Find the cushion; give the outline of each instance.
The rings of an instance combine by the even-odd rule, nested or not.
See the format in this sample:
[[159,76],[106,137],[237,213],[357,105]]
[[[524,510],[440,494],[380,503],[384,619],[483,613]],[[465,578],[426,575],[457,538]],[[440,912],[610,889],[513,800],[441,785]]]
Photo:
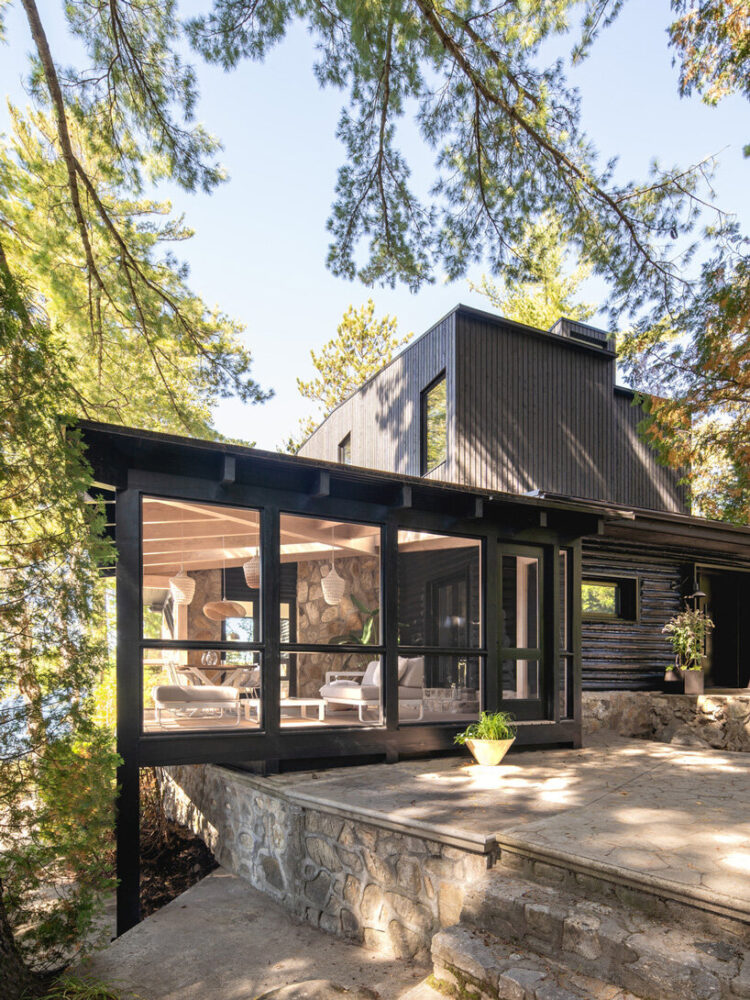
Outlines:
[[342,679],[323,686],[320,690],[320,697],[325,698],[342,698],[353,702],[376,701],[380,698],[380,686],[360,684],[355,681],[347,679]]
[[399,682],[401,686],[408,687],[422,687],[424,684],[424,657],[420,656],[406,659],[404,673],[399,672]]
[[157,685],[152,690],[152,696],[154,701],[160,704],[179,703],[208,703],[225,702],[232,703],[238,701],[239,693],[236,688],[231,687],[200,685],[185,686],[177,685]]
[[422,687],[415,687],[399,686],[398,693],[399,700],[421,700],[424,692]]
[[365,670],[362,679],[362,685],[380,685],[381,669],[381,664],[379,659],[369,662]]

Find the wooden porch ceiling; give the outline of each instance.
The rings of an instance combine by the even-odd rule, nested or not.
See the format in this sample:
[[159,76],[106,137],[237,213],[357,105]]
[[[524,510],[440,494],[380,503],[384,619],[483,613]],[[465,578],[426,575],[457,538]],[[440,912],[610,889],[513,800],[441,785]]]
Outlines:
[[[162,498],[143,498],[143,571],[145,587],[166,588],[170,577],[184,567],[187,572],[240,566],[258,552],[260,521],[258,511]],[[377,525],[358,524],[294,515],[281,515],[281,562],[298,562],[329,557],[334,548],[336,557],[380,555],[380,529]],[[400,548],[415,551],[461,547],[478,544],[475,540],[452,537],[448,538],[415,531],[401,532]]]

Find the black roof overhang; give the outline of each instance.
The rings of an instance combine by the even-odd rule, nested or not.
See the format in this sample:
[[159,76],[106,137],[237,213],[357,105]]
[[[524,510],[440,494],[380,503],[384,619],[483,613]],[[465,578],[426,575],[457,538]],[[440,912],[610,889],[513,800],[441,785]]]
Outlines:
[[458,520],[484,519],[513,524],[514,528],[547,527],[563,531],[571,537],[601,532],[602,517],[628,518],[628,513],[578,500],[550,499],[467,488],[437,481],[371,470],[255,449],[230,443],[195,439],[102,423],[82,422],[78,424],[94,474],[95,490],[109,502],[114,491],[127,487],[130,469],[228,484],[246,484],[308,495],[368,503],[390,508],[407,508],[453,516]]

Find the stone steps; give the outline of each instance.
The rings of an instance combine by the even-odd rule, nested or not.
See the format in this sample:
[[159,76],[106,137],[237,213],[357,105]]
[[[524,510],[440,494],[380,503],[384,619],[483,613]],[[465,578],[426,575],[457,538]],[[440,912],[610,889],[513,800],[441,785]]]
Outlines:
[[525,879],[611,905],[635,909],[669,924],[680,924],[694,929],[701,927],[709,934],[718,933],[737,941],[750,951],[750,909],[745,901],[718,894],[698,886],[681,885],[648,873],[632,871],[545,848],[531,847],[523,841],[507,838],[498,842],[494,869],[506,871]]
[[[466,1000],[642,1000],[628,991],[595,978],[575,972],[555,961],[529,952],[523,952],[497,939],[494,935],[458,925],[438,933],[433,940],[432,953],[435,973],[431,979],[435,987],[434,997],[449,995]],[[434,1000],[426,994],[415,994],[413,1000]]]
[[[676,921],[667,921],[616,901],[612,903],[589,899],[560,885],[539,884],[500,867],[488,873],[488,877],[466,894],[459,926],[448,930],[472,933],[479,941],[484,934],[501,943],[561,964],[572,974],[584,975],[650,1000],[728,1000],[737,997],[750,997],[750,955],[740,940],[721,929],[711,935],[704,926],[692,927]],[[433,942],[433,956],[442,945],[436,938]],[[519,1000],[526,1000],[526,994],[518,993]]]

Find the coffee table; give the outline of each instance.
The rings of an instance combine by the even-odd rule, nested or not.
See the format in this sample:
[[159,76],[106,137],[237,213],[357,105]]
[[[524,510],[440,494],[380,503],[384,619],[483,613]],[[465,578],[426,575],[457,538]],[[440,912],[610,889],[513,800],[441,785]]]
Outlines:
[[[321,698],[313,698],[281,698],[280,703],[281,709],[300,708],[300,719],[310,719],[315,717],[308,715],[307,709],[316,707],[318,721],[324,721],[325,715],[325,700]],[[250,698],[243,701],[245,708],[245,716],[247,720],[259,722],[261,701],[257,698]],[[255,719],[251,717],[251,712],[255,712]]]

